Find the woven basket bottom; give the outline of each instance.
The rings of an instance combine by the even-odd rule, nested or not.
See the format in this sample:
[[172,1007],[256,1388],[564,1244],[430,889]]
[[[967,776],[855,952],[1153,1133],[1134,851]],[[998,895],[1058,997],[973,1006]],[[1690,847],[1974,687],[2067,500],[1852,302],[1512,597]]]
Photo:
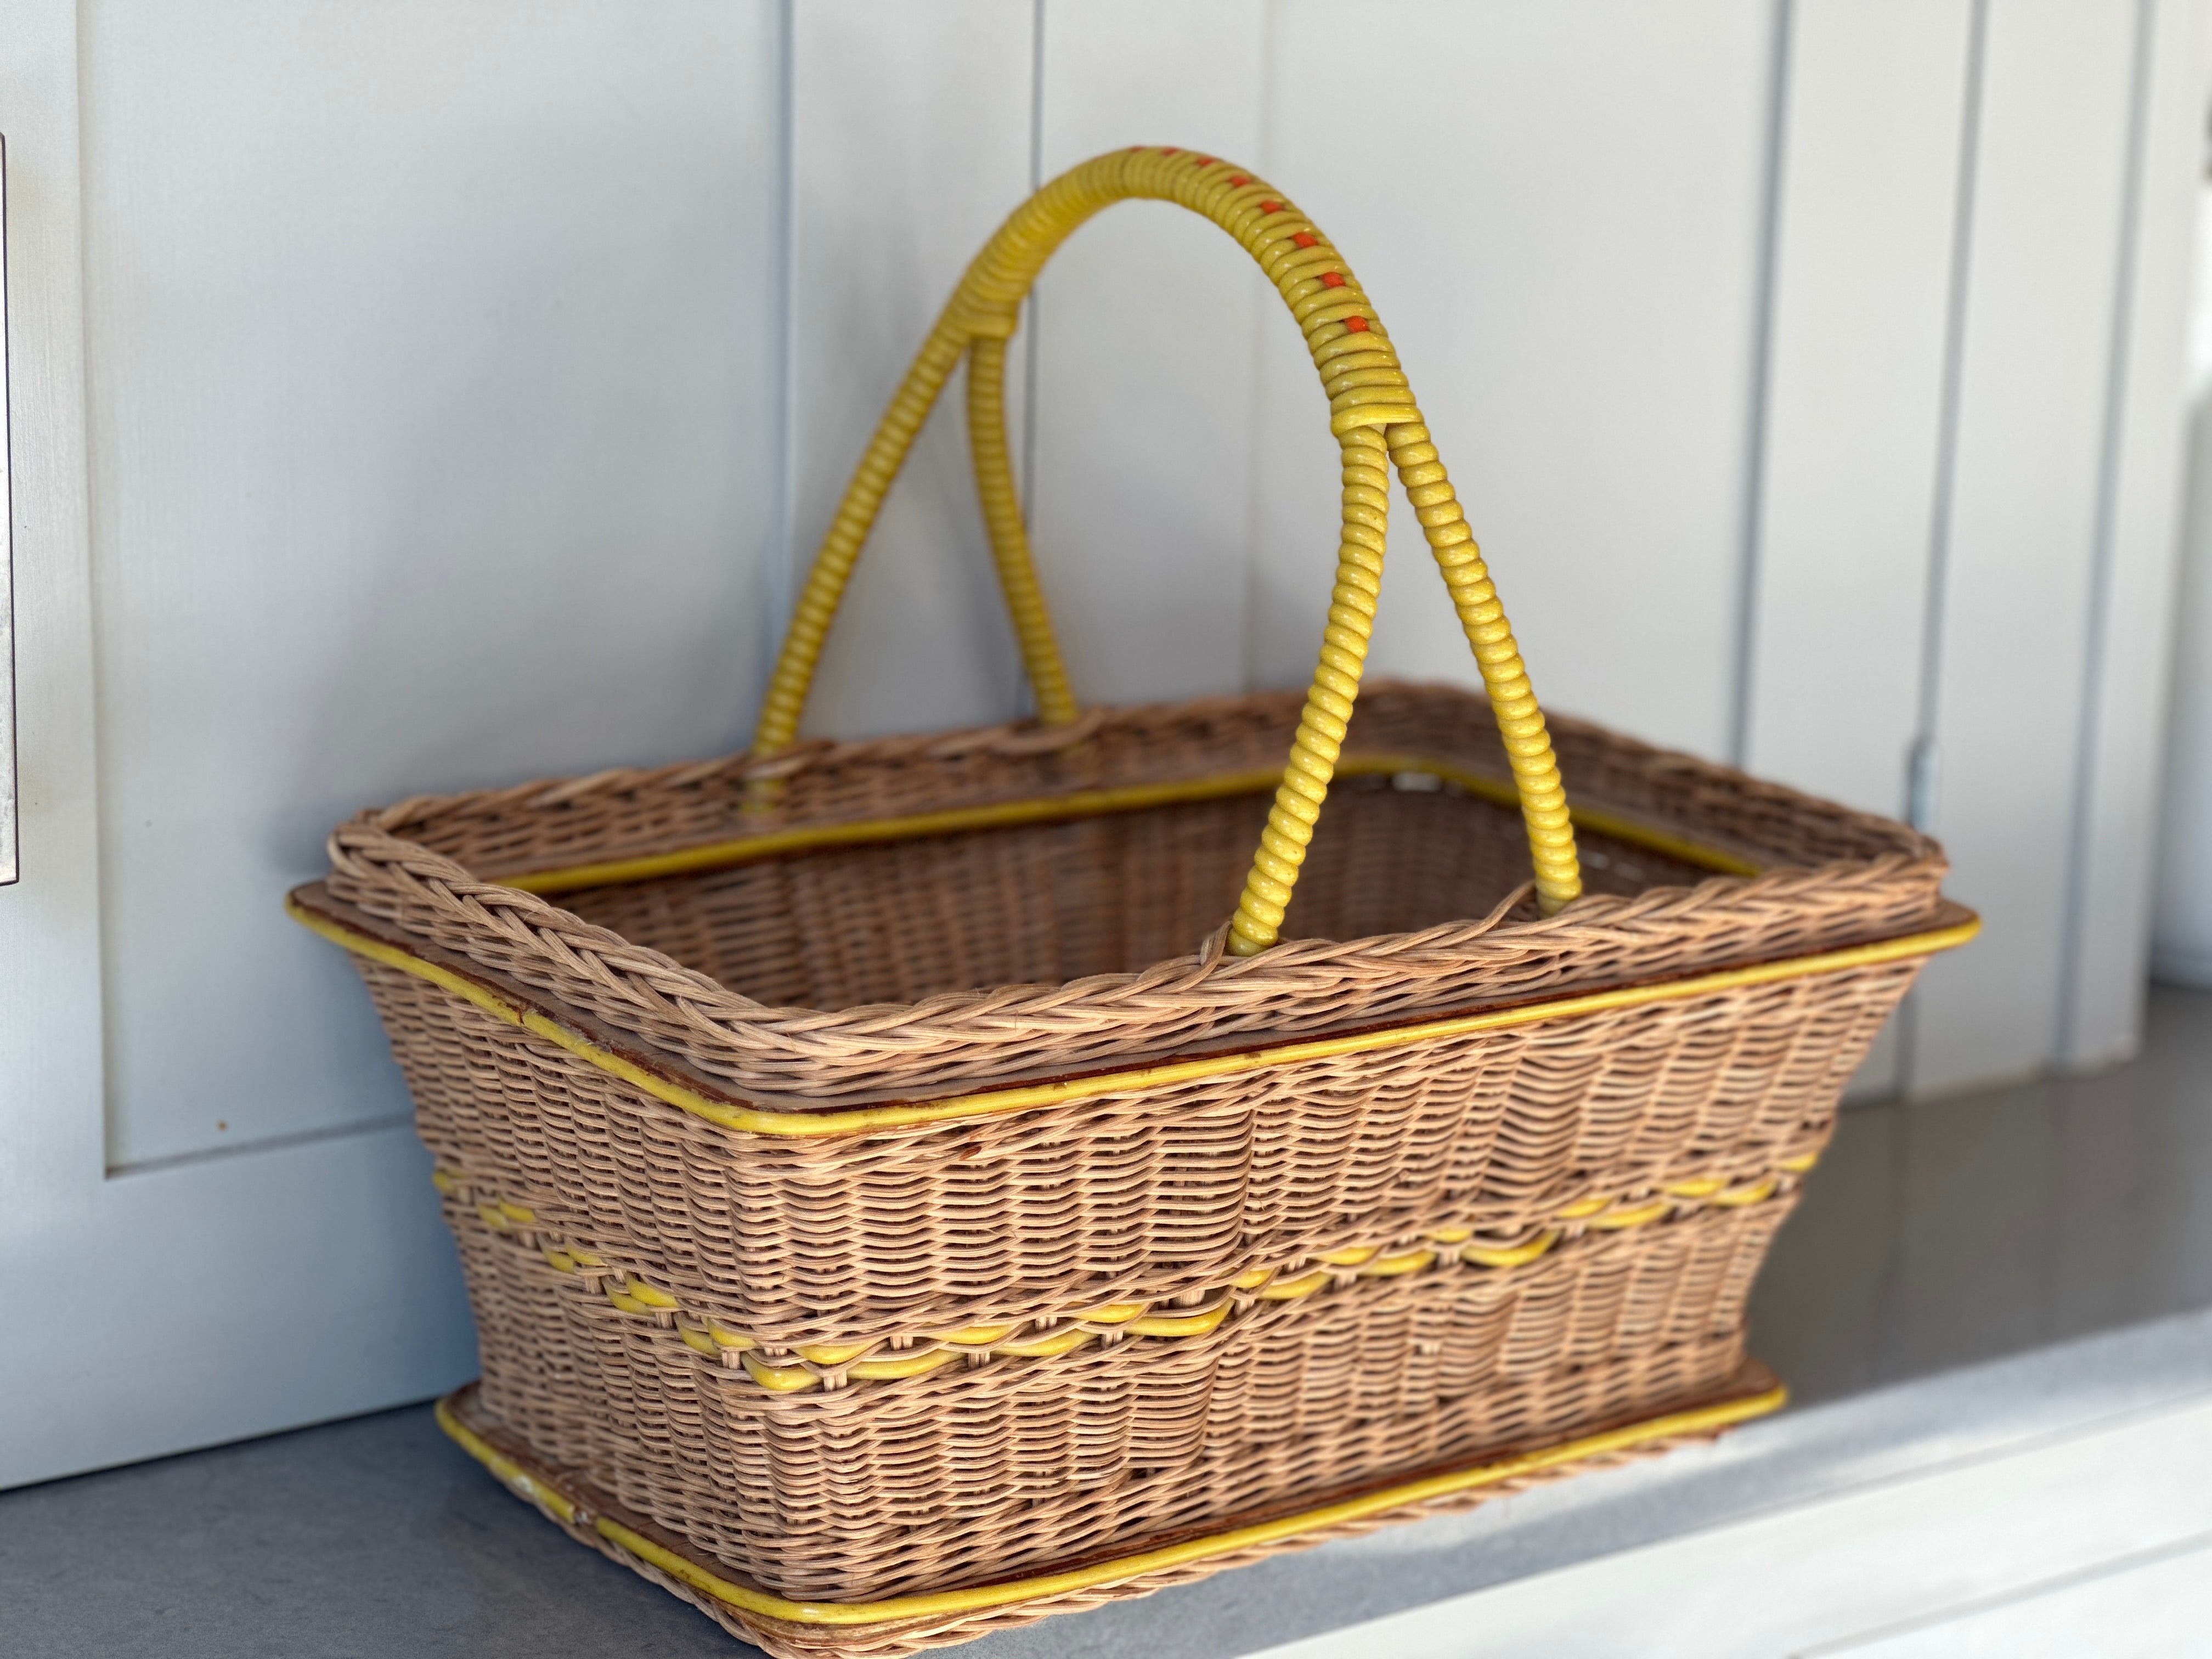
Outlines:
[[1459,1511],[1565,1476],[1613,1466],[1717,1436],[1729,1427],[1780,1407],[1786,1395],[1770,1370],[1749,1359],[1723,1390],[1648,1419],[1604,1425],[1556,1446],[1504,1449],[1377,1487],[1356,1487],[1291,1513],[1230,1518],[1206,1536],[1158,1539],[1115,1553],[1130,1569],[1117,1574],[1108,1562],[1071,1562],[999,1589],[1010,1597],[988,1606],[919,1609],[917,1615],[842,1625],[781,1617],[736,1604],[710,1587],[758,1596],[723,1566],[703,1559],[680,1540],[597,1492],[588,1482],[549,1465],[482,1406],[473,1382],[440,1402],[440,1425],[514,1492],[570,1535],[693,1605],[726,1630],[782,1659],[887,1659],[971,1640],[994,1631],[1151,1593],[1279,1553],[1415,1519]]

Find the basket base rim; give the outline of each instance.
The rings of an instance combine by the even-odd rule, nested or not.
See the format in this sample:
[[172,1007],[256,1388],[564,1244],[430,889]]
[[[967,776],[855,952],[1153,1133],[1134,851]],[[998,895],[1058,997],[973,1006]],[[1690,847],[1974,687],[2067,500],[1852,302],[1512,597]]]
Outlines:
[[1411,1475],[1342,1488],[1318,1501],[1224,1518],[1206,1531],[1158,1537],[983,1585],[860,1601],[797,1601],[763,1589],[598,1491],[588,1480],[550,1463],[482,1407],[476,1381],[437,1401],[438,1425],[513,1492],[571,1535],[698,1607],[729,1632],[787,1659],[883,1659],[974,1638],[990,1630],[1151,1593],[1275,1553],[1477,1504],[1539,1483],[1703,1441],[1784,1407],[1789,1392],[1761,1362],[1748,1358],[1723,1388],[1654,1415],[1611,1423],[1565,1440],[1531,1447],[1495,1449]]

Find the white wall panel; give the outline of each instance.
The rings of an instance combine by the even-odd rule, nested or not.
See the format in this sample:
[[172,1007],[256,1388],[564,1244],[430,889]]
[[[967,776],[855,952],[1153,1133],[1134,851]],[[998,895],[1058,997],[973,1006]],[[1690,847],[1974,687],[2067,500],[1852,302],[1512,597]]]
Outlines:
[[[1966,100],[1971,0],[1797,0],[1790,10],[1764,422],[1743,693],[1741,763],[1751,771],[1863,809],[1894,816],[1905,811],[1907,758],[1918,729],[1927,580],[1935,506],[1962,125]],[[1892,1024],[1862,1067],[1852,1093],[1877,1097],[1899,1085],[1899,1028]]]
[[355,808],[422,793],[714,752],[739,742],[755,690],[775,402],[762,345],[773,325],[774,73],[768,8],[699,0],[640,10],[582,3],[174,6],[100,0],[83,11],[87,299],[106,865],[112,1161],[124,1165],[404,1113],[406,1100],[350,968],[282,915],[284,888],[320,872],[327,830]]
[[2212,179],[2199,183],[2191,347],[2185,522],[2180,542],[2180,576],[2174,604],[2174,662],[2156,894],[2153,964],[2159,976],[2183,984],[2212,987]]
[[1967,87],[1971,0],[1801,0],[1792,8],[1778,234],[1745,763],[1751,771],[1864,810],[1894,816],[1904,811],[1908,753],[1918,728],[1923,617],[1936,478],[1961,126]]
[[[1,1486],[416,1399],[465,1378],[474,1346],[451,1243],[438,1223],[425,1155],[408,1128],[396,1127],[110,1178],[103,1130],[94,598],[86,447],[83,183],[78,11],[64,0],[0,0],[0,106],[11,164],[9,392],[20,442],[14,456],[24,800],[22,883],[0,892],[0,1241],[11,1270],[0,1288]],[[210,980],[251,983],[266,958],[206,953],[199,964]],[[284,1080],[301,1093],[344,1081],[322,1072]]]
[[455,1251],[430,1182],[432,1161],[408,1121],[356,1133],[287,1143],[75,1185],[69,1219],[9,1217],[4,1239],[14,1275],[0,1297],[10,1337],[0,1348],[0,1385],[11,1407],[0,1419],[0,1488],[401,1404],[457,1387],[476,1372],[477,1351]]
[[[1065,244],[1038,284],[1035,479],[1030,513],[1041,573],[1079,695],[1085,702],[1146,702],[1243,689],[1249,559],[1255,323],[1296,337],[1266,283],[1245,253],[1213,225],[1170,204],[1131,203],[1107,210]],[[1041,173],[1048,179],[1097,154],[1135,143],[1173,144],[1259,167],[1265,26],[1260,1],[1050,0],[1043,9]]]
[[[872,431],[967,263],[1030,187],[1033,9],[1029,0],[944,0],[896,7],[860,0],[808,0],[793,9],[792,162],[793,586],[794,593]],[[963,379],[954,376],[884,507],[825,652],[805,731],[846,736],[969,725],[1010,717],[1019,696],[1018,656],[999,598],[965,446]],[[1013,359],[1012,422],[1021,421],[1019,360]]]
[[[1718,755],[1729,730],[1770,95],[1772,8],[1753,0],[1622,0],[1563,10],[1541,0],[1349,6],[1289,0],[1277,8],[1268,170],[1341,246],[1393,334],[1522,641],[1538,693],[1552,705],[1670,744]],[[1334,517],[1334,453],[1317,391],[1294,343],[1265,353],[1255,657],[1263,681],[1295,684],[1309,674],[1325,605]],[[1376,671],[1473,681],[1473,665],[1421,541],[1400,504],[1373,663]]]
[[1933,963],[1921,982],[1910,1079],[1922,1091],[2036,1070],[2053,1059],[2062,979],[2080,708],[2087,654],[2116,274],[2123,230],[2135,9],[2093,0],[2005,0],[1990,10],[1975,173],[1947,568],[1943,571],[1936,733],[1942,758],[1941,802],[1934,828],[1955,860],[1950,890],[1984,915],[1986,932],[1972,949]]
[[7,388],[14,444],[11,453],[21,881],[0,890],[0,1239],[17,1261],[24,1240],[69,1231],[103,1171],[98,786],[84,430],[78,84],[74,9],[0,0],[0,119],[9,143]]
[[2080,772],[2069,959],[2057,1058],[2070,1069],[2092,1068],[2130,1057],[2140,1044],[2156,849],[2153,834],[2161,794],[2166,713],[2173,642],[2186,410],[2192,263],[2203,182],[2200,145],[2208,101],[2202,9],[2189,0],[2156,0],[2145,4],[2148,30],[2139,75],[2141,152],[2135,161],[2136,218],[2113,344],[2118,358],[2109,438],[2096,638],[2084,730],[2090,749]]

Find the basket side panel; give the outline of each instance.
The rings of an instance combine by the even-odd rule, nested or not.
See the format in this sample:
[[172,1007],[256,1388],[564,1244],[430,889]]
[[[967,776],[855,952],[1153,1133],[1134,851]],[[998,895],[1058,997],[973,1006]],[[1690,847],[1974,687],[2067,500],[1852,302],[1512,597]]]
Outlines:
[[950,1326],[1059,1316],[1109,1300],[1171,1301],[1329,1250],[1416,1242],[1423,1230],[1455,1222],[1502,1234],[1540,1226],[1575,1203],[1707,1177],[1753,1178],[1824,1145],[1839,1091],[1914,971],[1911,963],[1869,969],[1130,1094],[1029,1114],[822,1142],[735,1135],[659,1102],[432,986],[372,963],[365,966],[417,1098],[422,1133],[442,1163],[583,1249],[642,1274],[698,1312],[772,1346],[875,1340]]
[[[1286,1242],[1273,1267],[1469,1218],[1504,1231],[1554,1222],[1564,1200],[1632,1197],[1667,1181],[1758,1175],[1820,1143],[1849,1065],[1911,975],[1908,964],[1502,1032],[1384,1067],[1365,1055],[1275,1076],[1249,1094],[1194,1093],[824,1146],[736,1136],[643,1097],[569,1055],[396,969],[366,966],[447,1182],[484,1348],[484,1405],[548,1458],[767,1586],[792,1595],[848,1600],[1003,1574],[1367,1480],[1652,1411],[1721,1385],[1741,1362],[1742,1302],[1787,1199],[1617,1232],[1580,1232],[1525,1267],[1356,1280],[1303,1300],[1253,1304],[1210,1337],[1097,1344],[1057,1360],[1003,1360],[896,1382],[781,1396],[682,1339],[685,1322],[740,1322],[784,1298],[847,1297],[848,1331],[894,1328],[916,1306],[965,1322],[982,1305],[963,1286],[1040,1292],[1023,1317],[1093,1304],[1126,1285],[1163,1301],[1220,1285],[1255,1261],[1254,1239]],[[673,1296],[680,1313],[611,1295],[640,1278]]]
[[[1149,1535],[1193,1514],[1217,1516],[1528,1439],[1559,1438],[1606,1417],[1640,1413],[1719,1384],[1740,1362],[1743,1297],[1788,1204],[1785,1199],[1746,1210],[1711,1212],[1637,1233],[1591,1234],[1522,1270],[1446,1269],[1407,1280],[1358,1281],[1296,1304],[1259,1304],[1212,1339],[1133,1339],[1053,1360],[1002,1359],[974,1370],[800,1396],[778,1395],[683,1344],[673,1316],[623,1313],[591,1285],[546,1267],[526,1239],[488,1227],[465,1201],[450,1206],[479,1284],[479,1256],[505,1256],[514,1265],[482,1278],[506,1295],[510,1273],[551,1285],[562,1307],[542,1329],[505,1317],[486,1340],[485,1403],[553,1462],[580,1470],[623,1503],[783,1594],[840,1599],[894,1593],[967,1569],[997,1573],[1016,1559],[1045,1561]],[[526,1405],[535,1430],[509,1413]],[[540,1399],[575,1396],[549,1412]]]

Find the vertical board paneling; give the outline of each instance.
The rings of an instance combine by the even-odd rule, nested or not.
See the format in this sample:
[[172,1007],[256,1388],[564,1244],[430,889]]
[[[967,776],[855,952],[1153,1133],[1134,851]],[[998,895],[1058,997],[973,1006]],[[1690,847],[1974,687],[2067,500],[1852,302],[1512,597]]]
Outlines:
[[[2185,506],[2179,553],[2180,569],[2173,603],[2172,704],[2164,757],[2164,787],[2155,892],[2153,963],[2156,976],[2182,984],[2212,988],[2212,177],[2202,177],[2197,185],[2187,391]],[[2212,21],[2201,2],[2189,9],[2198,33],[2194,58],[2198,72],[2212,80]]]
[[[0,512],[8,512],[7,523],[0,527],[0,885],[12,884],[21,877],[18,840],[17,717],[15,699],[13,514],[9,509],[8,422],[5,396],[0,396]],[[6,331],[6,267],[4,232],[0,230],[0,337]],[[6,223],[4,135],[0,135],[0,228]]]
[[2133,9],[2093,0],[2005,0],[1990,11],[1977,150],[1947,568],[1942,572],[1936,733],[1942,759],[1942,800],[1934,828],[1953,854],[1952,892],[1983,913],[1986,932],[1972,950],[1932,963],[1922,982],[1909,1078],[1923,1091],[2038,1069],[2051,1059],[2060,998],[2066,893],[2116,270],[2122,226],[2133,46]]
[[2164,732],[2172,643],[2193,246],[2203,170],[2198,148],[2207,100],[2201,9],[2191,0],[2150,0],[2140,85],[2142,98],[2134,232],[2119,349],[2105,559],[2094,684],[2089,684],[2089,755],[2082,770],[2069,990],[2057,1057],[2070,1069],[2086,1069],[2130,1057],[2139,1042],[2145,987]]
[[[1035,465],[1030,513],[1040,567],[1079,694],[1085,702],[1146,702],[1243,689],[1249,550],[1255,319],[1269,294],[1250,259],[1214,226],[1171,204],[1143,203],[1112,207],[1069,240],[1040,282],[1034,318],[1037,357]],[[1167,0],[1049,0],[1043,11],[1041,163],[1046,179],[1096,154],[1139,143],[1200,149],[1258,167],[1264,30],[1260,0],[1230,0],[1196,8]]]
[[1917,727],[1922,638],[1940,422],[1960,125],[1966,90],[1969,0],[1796,0],[1792,23],[1778,235],[1746,764],[1753,772],[1864,810],[1893,816],[1904,809],[1907,754]]
[[[16,1265],[10,1283],[24,1286],[22,1261],[31,1241],[62,1231],[82,1209],[103,1169],[98,781],[86,482],[79,82],[75,8],[49,0],[0,0],[0,114],[9,149],[7,393],[15,441],[11,463],[22,881],[0,890],[0,1244]],[[8,1393],[13,1415],[36,1423],[37,1405],[19,1390]],[[0,1305],[11,1332],[0,1357],[23,1347],[8,1303]]]
[[83,13],[87,319],[106,869],[112,1160],[121,1166],[403,1114],[407,1104],[350,969],[282,915],[284,888],[320,872],[328,828],[359,806],[422,793],[716,752],[738,740],[759,677],[757,629],[776,408],[760,338],[732,319],[773,309],[774,91],[770,8],[696,0],[630,13],[586,3],[449,5],[402,0],[367,11],[239,0],[191,7],[96,0]]
[[2182,984],[2212,988],[2212,179],[2199,182],[2189,392],[2186,507],[2180,551],[2181,573],[2174,605],[2172,701],[2166,755],[2153,960],[2156,975]]
[[[808,0],[793,8],[793,433],[794,592],[874,426],[969,260],[1030,188],[1032,82],[1030,0],[939,0],[929,5],[885,6],[864,0]],[[997,592],[965,447],[963,379],[955,375],[884,505],[825,652],[805,731],[847,736],[962,726],[1006,718],[1015,710],[1019,662]]]
[[[0,894],[0,1241],[10,1268],[0,1288],[0,1487],[414,1400],[464,1379],[475,1353],[452,1247],[438,1221],[425,1154],[408,1128],[336,1137],[262,1154],[189,1161],[154,1174],[109,1178],[102,1121],[101,908],[93,556],[87,510],[98,476],[88,463],[82,143],[100,89],[82,73],[81,16],[70,0],[0,0],[0,104],[11,165],[9,388],[21,446],[15,451],[26,879]],[[209,981],[258,988],[266,957],[228,957],[202,945],[193,965]],[[221,775],[174,804],[185,821],[224,808]],[[269,1085],[277,1097],[344,1085],[345,1076],[317,1072]],[[267,1020],[228,1020],[216,1036],[262,1044],[281,1036]],[[151,265],[133,273],[149,286],[171,273]],[[284,826],[262,820],[249,836],[273,838]],[[340,988],[358,1008],[358,982]]]
[[[1730,720],[1771,62],[1772,8],[1753,0],[1620,0],[1564,12],[1540,0],[1347,7],[1291,0],[1273,14],[1279,33],[1268,166],[1346,252],[1392,332],[1515,622],[1539,693],[1551,704],[1677,747],[1721,753]],[[1291,684],[1309,673],[1325,606],[1336,485],[1321,398],[1294,345],[1265,352],[1256,656],[1262,679]],[[1420,540],[1398,502],[1373,665],[1377,671],[1473,681],[1473,665]]]
[[[1907,757],[1918,726],[1923,618],[1938,453],[1961,127],[1968,69],[1969,0],[1795,0],[1790,22],[1756,554],[1743,763],[1753,772],[1880,814],[1903,811]],[[1887,1094],[1898,1083],[1894,1027],[1863,1067],[1855,1092]]]

